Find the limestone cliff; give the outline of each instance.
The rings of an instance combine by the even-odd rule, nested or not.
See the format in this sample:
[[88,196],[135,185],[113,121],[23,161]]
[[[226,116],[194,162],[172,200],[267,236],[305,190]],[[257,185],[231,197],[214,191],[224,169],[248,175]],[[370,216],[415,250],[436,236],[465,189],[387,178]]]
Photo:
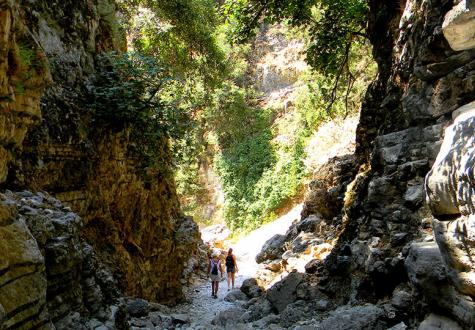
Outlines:
[[[54,195],[80,215],[84,224],[77,233],[89,244],[118,281],[119,288],[129,295],[167,302],[177,301],[181,296],[182,274],[186,264],[190,267],[189,257],[196,252],[199,233],[193,221],[181,215],[173,180],[167,173],[170,156],[167,151],[167,141],[163,140],[163,163],[159,170],[148,171],[135,151],[136,144],[129,129],[112,124],[103,127],[94,121],[94,110],[91,106],[90,97],[96,75],[101,66],[97,56],[104,52],[124,49],[124,39],[118,27],[115,2],[107,0],[87,1],[38,1],[22,2],[9,0],[0,2],[0,179],[3,189],[45,190]],[[40,264],[41,255],[35,259]]]

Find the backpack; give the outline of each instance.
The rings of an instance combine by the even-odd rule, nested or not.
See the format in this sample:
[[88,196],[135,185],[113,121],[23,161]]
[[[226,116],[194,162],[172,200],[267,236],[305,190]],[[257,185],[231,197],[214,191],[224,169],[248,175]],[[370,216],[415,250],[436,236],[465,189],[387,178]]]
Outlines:
[[214,261],[211,261],[212,265],[211,274],[214,275],[218,275],[218,268],[219,260],[216,264]]
[[232,255],[228,255],[226,258],[226,267],[228,267],[229,268],[234,266],[234,260]]

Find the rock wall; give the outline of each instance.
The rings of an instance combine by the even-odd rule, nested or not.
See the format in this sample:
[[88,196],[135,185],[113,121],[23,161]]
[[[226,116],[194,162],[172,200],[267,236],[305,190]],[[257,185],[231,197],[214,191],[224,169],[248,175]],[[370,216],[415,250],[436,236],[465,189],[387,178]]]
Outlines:
[[[67,207],[63,206],[61,202],[44,193],[33,194],[27,191],[15,194],[7,190],[1,197],[2,221],[0,227],[0,247],[2,251],[0,278],[0,321],[0,327],[7,329],[21,329],[42,328],[46,329],[63,328],[87,329],[91,318],[98,318],[110,327],[120,329],[125,327],[125,307],[120,303],[116,282],[102,265],[90,246],[80,236],[82,220]],[[124,314],[123,318],[118,317],[120,313]]]
[[[76,234],[91,245],[100,260],[113,274],[121,290],[127,294],[165,302],[175,302],[182,297],[183,270],[196,267],[189,259],[197,253],[199,231],[193,220],[181,214],[173,180],[166,174],[170,156],[167,151],[167,141],[163,140],[162,170],[148,171],[135,154],[135,143],[128,128],[102,127],[95,122],[90,97],[94,79],[100,65],[97,56],[103,52],[124,49],[124,38],[118,27],[115,2],[109,0],[79,1],[38,1],[22,2],[9,0],[0,2],[0,179],[3,189],[22,190],[44,190],[53,194],[82,217],[84,224]],[[32,254],[31,265],[43,273],[54,272],[54,268],[47,263],[45,268],[41,268],[41,254]],[[29,239],[25,243],[18,242],[27,251],[27,245],[43,247],[36,237],[36,244],[28,234],[21,234]],[[72,253],[68,262],[76,265],[84,263]],[[80,311],[82,307],[61,305],[66,310]],[[76,272],[76,280],[89,281],[83,275]],[[11,262],[0,257],[0,264]],[[48,277],[46,286],[53,285]],[[11,317],[8,305],[6,317]],[[60,306],[50,306],[55,312]],[[27,285],[21,290],[29,290]]]
[[[474,100],[474,85],[475,53],[471,50],[457,52],[452,49],[443,34],[442,29],[444,18],[454,5],[452,1],[406,1],[402,8],[395,2],[387,2],[383,5],[375,2],[371,4],[372,22],[371,29],[380,75],[368,92],[362,113],[358,136],[361,142],[359,152],[360,160],[368,156],[370,168],[365,174],[365,180],[357,190],[359,197],[346,210],[348,217],[348,227],[336,248],[350,244],[354,257],[358,246],[369,246],[368,242],[375,238],[379,240],[378,247],[362,258],[354,258],[354,266],[370,276],[362,281],[364,291],[359,295],[375,294],[374,298],[390,293],[403,280],[392,267],[406,257],[404,247],[407,242],[423,238],[430,240],[431,230],[427,227],[432,218],[431,210],[424,202],[424,178],[434,163],[441,146],[445,128],[450,124],[452,113],[458,108]],[[378,131],[371,147],[367,135],[362,133]],[[378,286],[378,277],[385,275],[384,287]],[[400,277],[392,283],[391,276]],[[376,120],[372,123],[368,120],[376,116]],[[371,261],[368,269],[368,257]]]
[[[343,196],[344,203],[331,254],[322,262],[316,259],[307,264],[305,274],[289,276],[273,287],[253,304],[249,304],[250,321],[268,326],[272,323],[310,325],[324,328],[330,323],[334,329],[362,328],[427,329],[473,329],[475,322],[473,244],[473,102],[475,98],[475,66],[473,1],[454,1],[442,0],[408,1],[369,1],[370,11],[369,33],[378,67],[378,77],[371,85],[366,95],[357,132],[357,156],[359,171]],[[283,242],[305,234],[309,217],[321,217],[327,208],[311,201],[301,221],[292,227],[298,232],[269,241],[262,253],[279,252],[270,259],[284,259],[286,246],[275,243],[279,238]],[[265,303],[279,313],[276,317],[261,308]],[[329,237],[325,230],[319,237]],[[312,235],[319,234],[318,230],[311,230]]]
[[46,59],[37,40],[20,17],[20,9],[17,2],[13,0],[1,0],[0,5],[0,123],[0,182],[5,181],[8,173],[8,161],[12,159],[14,150],[21,146],[28,128],[41,117],[39,103],[46,83],[51,79]]
[[[460,6],[465,6],[464,17],[470,17],[469,6],[465,1],[455,4],[451,1],[408,1],[401,7],[395,2],[371,3],[372,21],[370,25],[379,67],[379,76],[368,92],[359,127],[359,160],[368,159],[369,169],[365,174],[361,185],[354,190],[358,197],[346,209],[348,223],[327,262],[330,270],[342,260],[347,246],[351,249],[351,263],[347,269],[352,275],[348,299],[375,302],[386,296],[397,297],[402,292],[408,292],[404,287],[409,283],[418,293],[411,298],[414,310],[403,312],[399,306],[394,319],[395,323],[405,313],[413,316],[413,320],[404,320],[409,325],[431,311],[443,311],[463,326],[469,328],[474,324],[471,299],[455,291],[449,275],[456,268],[453,260],[444,266],[430,226],[433,216],[451,217],[460,213],[459,207],[454,211],[453,202],[443,204],[448,200],[453,201],[452,195],[442,192],[446,184],[463,195],[466,190],[459,184],[453,186],[447,178],[462,165],[453,156],[451,166],[437,167],[442,156],[438,156],[444,136],[449,139],[455,129],[443,131],[450,124],[457,109],[475,100],[475,53],[473,49],[450,48],[454,43],[449,34],[443,32],[451,29],[446,25],[456,21],[454,11],[461,12]],[[425,177],[433,165],[438,169],[431,172],[434,177],[445,178],[442,182],[428,179],[429,204],[425,203]],[[436,239],[443,251],[451,248],[438,237],[441,228],[436,220],[434,226]],[[459,142],[455,154],[460,155],[462,164],[467,156]],[[466,264],[457,268],[459,277],[471,267]],[[376,134],[373,145],[369,144],[371,134]],[[434,265],[441,265],[439,275]],[[472,134],[473,130],[466,128],[466,134]],[[423,277],[432,278],[421,284]],[[461,28],[467,35],[471,30]],[[459,306],[458,310],[453,305],[456,301]],[[469,24],[468,19],[459,24]],[[445,205],[445,211],[437,205]],[[418,301],[418,295],[426,298]],[[466,35],[460,39],[471,39]],[[427,273],[419,273],[423,268]]]

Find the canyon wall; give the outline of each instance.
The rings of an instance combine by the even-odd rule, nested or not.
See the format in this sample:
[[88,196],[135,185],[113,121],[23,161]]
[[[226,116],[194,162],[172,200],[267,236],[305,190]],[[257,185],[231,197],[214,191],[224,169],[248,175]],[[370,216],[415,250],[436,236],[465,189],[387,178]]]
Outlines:
[[[115,2],[107,0],[87,1],[41,1],[25,2],[1,0],[0,7],[0,181],[5,194],[2,198],[0,234],[2,245],[9,253],[0,256],[0,323],[9,328],[49,327],[75,312],[82,316],[101,314],[103,321],[116,312],[95,307],[108,305],[121,291],[129,295],[170,303],[181,300],[184,269],[189,276],[197,265],[191,256],[197,253],[199,233],[194,221],[181,214],[173,180],[169,173],[170,154],[164,138],[161,157],[163,164],[154,170],[147,168],[135,151],[137,147],[131,129],[114,123],[102,125],[96,122],[91,100],[95,78],[101,66],[98,56],[104,52],[125,50],[125,38],[119,27]],[[71,225],[41,215],[63,210],[73,218]],[[32,194],[28,190],[47,191],[59,199]],[[23,203],[42,211],[25,212]],[[11,195],[9,190],[24,191],[24,196]],[[109,279],[96,285],[96,276]],[[64,232],[54,230],[58,225]]]
[[[288,276],[273,286],[248,309],[246,322],[253,321],[257,324],[304,325],[315,328],[354,329],[368,328],[375,329],[473,329],[475,322],[473,244],[473,114],[475,95],[475,56],[473,26],[475,22],[473,1],[455,1],[441,0],[409,1],[369,1],[370,10],[368,30],[374,57],[378,64],[378,77],[370,86],[364,100],[357,132],[356,158],[353,167],[344,171],[351,176],[350,183],[337,174],[341,167],[331,163],[333,170],[322,168],[321,176],[328,179],[318,181],[308,192],[302,219],[294,224],[287,233],[266,243],[258,259],[270,271],[279,272],[300,254],[313,254],[314,259],[305,265],[305,272],[301,274],[286,268]],[[321,256],[322,248],[330,246],[332,253]],[[327,212],[336,206],[340,208],[337,214]],[[279,312],[276,318],[270,311]]]

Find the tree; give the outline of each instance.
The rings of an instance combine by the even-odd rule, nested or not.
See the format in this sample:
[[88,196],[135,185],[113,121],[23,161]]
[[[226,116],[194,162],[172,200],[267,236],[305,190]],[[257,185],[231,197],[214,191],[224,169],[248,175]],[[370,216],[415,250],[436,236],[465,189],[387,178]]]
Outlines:
[[326,76],[334,80],[334,86],[328,96],[330,105],[328,110],[336,99],[339,90],[346,90],[347,95],[355,79],[349,68],[352,46],[356,42],[364,42],[366,35],[368,7],[365,0],[227,0],[223,8],[223,12],[228,18],[228,22],[233,28],[232,38],[234,42],[245,42],[255,35],[256,28],[263,22],[271,23],[285,21],[292,26],[305,29],[309,37],[306,58],[309,65]]

